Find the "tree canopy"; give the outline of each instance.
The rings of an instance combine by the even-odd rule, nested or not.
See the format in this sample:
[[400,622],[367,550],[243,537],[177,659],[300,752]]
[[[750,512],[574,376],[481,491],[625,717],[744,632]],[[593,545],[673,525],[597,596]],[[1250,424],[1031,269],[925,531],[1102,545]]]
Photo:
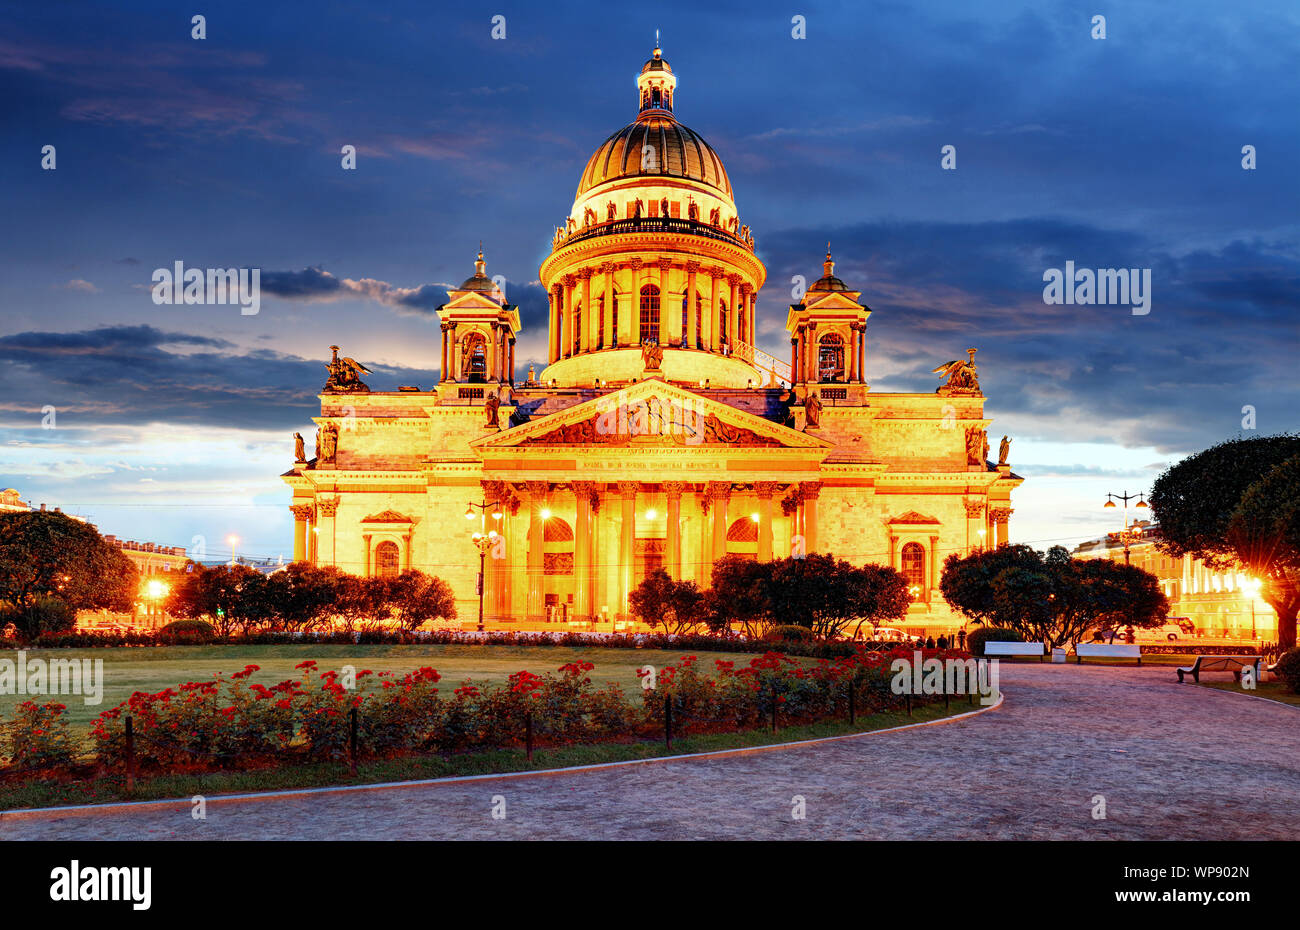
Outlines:
[[1246,570],[1262,583],[1261,594],[1278,614],[1280,646],[1290,648],[1296,643],[1296,619],[1300,606],[1300,492],[1295,478],[1300,470],[1300,436],[1282,435],[1226,441],[1181,460],[1161,474],[1153,486],[1149,501],[1160,528],[1159,549],[1175,557],[1190,555],[1216,570]]

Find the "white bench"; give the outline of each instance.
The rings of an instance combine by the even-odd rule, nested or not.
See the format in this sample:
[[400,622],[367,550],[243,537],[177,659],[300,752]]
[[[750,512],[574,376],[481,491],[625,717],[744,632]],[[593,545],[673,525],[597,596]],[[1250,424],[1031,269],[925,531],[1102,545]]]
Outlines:
[[1045,655],[1044,643],[1038,642],[1032,642],[1026,643],[1020,642],[986,641],[984,645],[984,656],[1038,656],[1041,662]]
[[1176,668],[1179,683],[1183,683],[1185,675],[1190,674],[1195,682],[1199,683],[1200,673],[1206,671],[1231,671],[1235,681],[1240,682],[1242,669],[1252,667],[1254,671],[1255,680],[1259,681],[1259,674],[1261,658],[1257,656],[1223,655],[1199,655],[1192,666]]
[[1077,643],[1075,648],[1077,664],[1081,664],[1083,657],[1126,658],[1137,658],[1137,664],[1141,666],[1141,646],[1136,644]]

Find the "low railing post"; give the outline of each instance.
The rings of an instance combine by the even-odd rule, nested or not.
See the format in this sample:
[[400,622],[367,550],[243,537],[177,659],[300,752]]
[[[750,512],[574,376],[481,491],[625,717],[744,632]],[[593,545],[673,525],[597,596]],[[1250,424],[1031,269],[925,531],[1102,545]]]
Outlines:
[[672,749],[672,708],[671,695],[666,694],[664,698],[665,739],[667,750]]
[[531,712],[527,712],[525,720],[525,738],[526,758],[530,763],[533,759],[533,725]]
[[351,774],[355,776],[357,772],[358,719],[357,718],[357,709],[354,705],[350,710],[349,714],[350,722],[350,737],[349,746],[350,768]]
[[125,754],[126,776],[126,790],[128,794],[134,792],[135,780],[135,767],[134,744],[133,719],[129,714],[125,719]]

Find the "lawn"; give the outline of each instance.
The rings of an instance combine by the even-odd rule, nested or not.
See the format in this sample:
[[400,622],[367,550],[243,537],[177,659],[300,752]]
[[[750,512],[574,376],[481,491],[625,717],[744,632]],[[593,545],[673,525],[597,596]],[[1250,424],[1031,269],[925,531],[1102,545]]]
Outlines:
[[[231,674],[251,663],[261,668],[249,681],[269,685],[302,674],[293,667],[304,660],[316,660],[320,671],[351,665],[357,670],[390,671],[400,675],[426,665],[437,669],[448,692],[468,678],[478,683],[503,681],[511,674],[522,669],[541,674],[582,658],[596,665],[591,675],[594,683],[616,682],[632,697],[641,689],[636,669],[649,664],[659,669],[680,659],[681,651],[555,646],[391,645],[301,645],[197,646],[37,650],[27,651],[27,659],[103,659],[103,702],[88,706],[80,697],[0,695],[0,718],[9,718],[15,705],[26,699],[66,703],[73,733],[84,734],[97,714],[117,705],[137,691],[156,692],[187,681],[206,680],[217,673]],[[701,666],[712,673],[714,657],[747,665],[753,654],[707,653],[700,656]],[[14,659],[15,653],[2,653],[0,658]]]
[[1300,707],[1300,695],[1290,690],[1284,682],[1278,681],[1259,682],[1254,690],[1243,689],[1236,681],[1201,681],[1202,686],[1260,697]]

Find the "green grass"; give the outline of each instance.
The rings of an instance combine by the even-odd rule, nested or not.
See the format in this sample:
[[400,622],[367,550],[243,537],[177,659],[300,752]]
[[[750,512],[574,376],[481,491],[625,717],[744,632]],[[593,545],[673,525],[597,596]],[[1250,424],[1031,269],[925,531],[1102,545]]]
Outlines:
[[450,756],[428,755],[360,763],[355,777],[343,763],[319,763],[241,772],[222,772],[200,775],[169,775],[137,780],[134,792],[127,794],[122,776],[111,776],[88,782],[35,781],[0,786],[0,810],[111,802],[218,796],[224,794],[365,784],[456,776],[529,771],[752,747],[865,732],[940,719],[979,708],[955,699],[947,710],[941,703],[918,707],[910,717],[904,712],[883,713],[859,718],[854,726],[845,721],[828,721],[779,729],[775,734],[768,729],[690,736],[674,740],[671,751],[660,741],[586,744],[536,750],[530,763],[522,749],[497,750]]
[[[97,714],[126,700],[135,691],[155,692],[191,680],[208,680],[218,671],[228,676],[251,663],[261,668],[248,680],[268,685],[302,674],[293,667],[306,659],[318,662],[318,672],[351,664],[359,670],[391,671],[399,676],[425,665],[437,669],[448,692],[468,678],[480,684],[503,681],[511,674],[524,669],[538,674],[557,670],[561,665],[583,659],[596,665],[590,676],[598,685],[614,681],[632,696],[641,689],[635,670],[647,664],[661,668],[678,660],[683,653],[677,651],[587,647],[474,645],[307,645],[191,646],[85,649],[27,650],[27,659],[103,659],[103,701],[97,705],[86,705],[80,697],[0,695],[0,717],[9,718],[15,706],[26,699],[67,703],[69,721],[74,733],[84,734]],[[701,667],[712,673],[714,657],[747,665],[753,654],[709,653],[700,656]]]
[[1290,690],[1284,682],[1278,681],[1259,682],[1254,690],[1245,690],[1236,681],[1203,681],[1199,684],[1205,687],[1245,694],[1268,699],[1300,707],[1300,695]]

